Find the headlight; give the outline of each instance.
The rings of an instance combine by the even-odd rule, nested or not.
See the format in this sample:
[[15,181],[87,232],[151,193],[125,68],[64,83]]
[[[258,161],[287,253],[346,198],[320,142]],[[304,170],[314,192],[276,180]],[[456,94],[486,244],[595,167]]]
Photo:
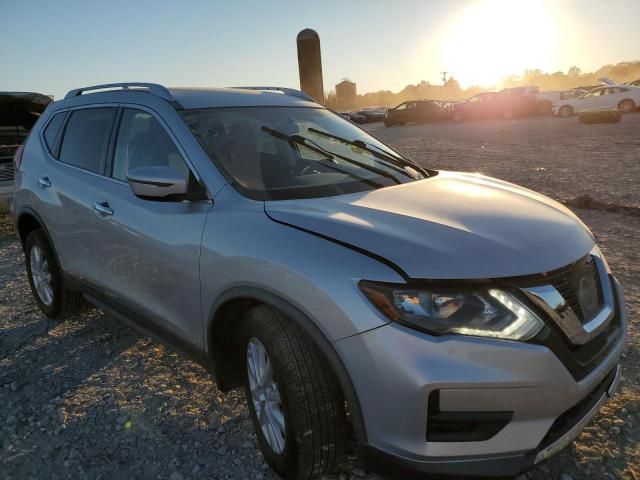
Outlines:
[[434,335],[458,334],[524,341],[533,337],[544,327],[544,323],[531,311],[513,295],[503,290],[492,288],[467,289],[461,288],[437,288],[413,289],[400,285],[381,284],[362,280],[358,285],[368,299],[386,316],[390,319],[427,332]]

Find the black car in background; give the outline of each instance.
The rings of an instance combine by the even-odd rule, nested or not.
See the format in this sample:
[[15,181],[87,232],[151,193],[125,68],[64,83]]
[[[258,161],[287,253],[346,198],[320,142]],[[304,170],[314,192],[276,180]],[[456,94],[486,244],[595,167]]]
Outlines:
[[37,93],[19,92],[0,92],[0,200],[11,197],[13,190],[13,180],[14,176],[13,157],[18,147],[22,144],[37,120],[49,104],[53,101],[51,97]]
[[404,102],[394,108],[388,109],[384,122],[387,127],[409,123],[424,123],[445,120],[449,118],[451,114],[450,109],[447,104],[450,103],[436,100],[419,100]]
[[366,121],[365,123],[369,123],[381,121],[384,121],[386,114],[386,108],[376,107],[372,107],[368,108],[364,108],[356,113],[365,117]]
[[374,122],[383,121],[385,117],[386,112],[386,108],[378,107],[369,107],[361,110],[350,112],[341,112],[340,114],[344,117],[358,124],[370,123]]

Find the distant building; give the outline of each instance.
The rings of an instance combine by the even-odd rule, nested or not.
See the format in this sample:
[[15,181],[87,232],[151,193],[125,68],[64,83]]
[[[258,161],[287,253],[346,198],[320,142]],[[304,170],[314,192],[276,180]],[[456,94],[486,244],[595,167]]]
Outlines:
[[356,108],[356,102],[357,92],[355,83],[345,79],[341,82],[336,85],[335,87],[337,102],[339,108],[344,109],[351,109]]

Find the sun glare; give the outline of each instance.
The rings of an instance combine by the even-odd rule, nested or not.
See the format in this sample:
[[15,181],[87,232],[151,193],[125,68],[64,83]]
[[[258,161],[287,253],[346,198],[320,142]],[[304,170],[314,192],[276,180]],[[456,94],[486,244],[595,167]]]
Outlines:
[[557,38],[556,16],[547,1],[527,2],[516,0],[481,0],[468,5],[456,15],[444,31],[442,59],[445,63],[446,70],[465,86],[476,85],[486,86],[496,84],[504,77],[511,74],[520,74],[526,69],[549,69],[554,63],[554,48]]

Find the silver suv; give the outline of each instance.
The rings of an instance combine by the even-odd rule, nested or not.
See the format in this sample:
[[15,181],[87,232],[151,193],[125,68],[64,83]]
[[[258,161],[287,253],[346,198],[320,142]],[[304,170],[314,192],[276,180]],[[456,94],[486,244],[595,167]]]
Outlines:
[[553,455],[573,439],[616,388],[626,332],[626,312],[622,291],[588,229],[568,209],[541,195],[509,183],[479,175],[436,171],[420,166],[299,91],[263,87],[228,89],[170,89],[154,84],[114,84],[74,90],[47,108],[16,158],[14,217],[24,250],[29,281],[38,306],[48,317],[61,318],[79,312],[84,299],[198,360],[212,372],[223,392],[243,385],[263,456],[276,471],[291,479],[313,479],[339,466],[348,434],[356,438],[367,468],[392,472],[415,471],[449,474],[513,475]]

